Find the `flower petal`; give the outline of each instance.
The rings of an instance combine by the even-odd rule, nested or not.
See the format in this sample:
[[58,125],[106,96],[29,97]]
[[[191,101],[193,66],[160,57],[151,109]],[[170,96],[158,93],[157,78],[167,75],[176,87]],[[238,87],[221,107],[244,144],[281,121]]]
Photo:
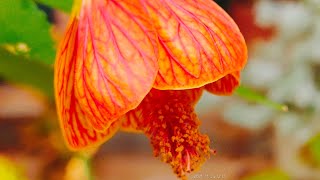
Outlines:
[[72,19],[65,37],[59,48],[55,66],[55,92],[58,111],[60,118],[61,126],[68,144],[71,149],[78,149],[97,144],[101,144],[108,136],[114,132],[116,128],[117,120],[127,112],[137,106],[151,89],[158,70],[157,60],[154,48],[156,34],[153,31],[145,13],[139,7],[139,1],[116,1],[92,0],[83,2],[80,13]]
[[[90,122],[95,130],[104,131],[113,122],[124,114],[138,105],[150,90],[156,76],[158,69],[157,61],[154,46],[156,36],[151,27],[151,24],[145,12],[139,8],[139,1],[116,1],[92,0],[83,2],[82,8],[80,13],[75,44],[76,51],[74,54],[75,58],[70,62],[75,65],[74,78],[75,94],[86,116],[90,116]],[[60,62],[69,62],[71,59],[67,59]]]
[[121,128],[120,130],[127,132],[139,133],[143,133],[142,129],[140,126],[143,120],[142,113],[142,111],[141,106],[138,106],[137,108],[128,112],[122,117],[120,118],[122,125],[121,123]]
[[228,74],[235,71],[241,70],[244,66],[247,60],[247,49],[244,39],[237,26],[234,22],[216,3],[211,0],[166,0],[148,1],[144,1],[153,21],[153,23],[158,33],[158,38],[160,46],[159,71],[155,84],[153,87],[157,89],[182,89],[199,87],[215,81]]
[[205,88],[208,91],[214,94],[219,95],[231,95],[236,88],[240,85],[240,73],[238,70],[237,72],[229,74],[220,79],[219,80],[212,83],[206,85]]
[[[149,106],[150,97],[156,98],[157,99],[161,99],[161,97],[152,97],[157,95],[156,91],[157,92],[162,92],[154,89],[152,89],[146,97],[138,107],[128,112],[122,117],[120,119],[122,123],[121,126],[121,130],[124,131],[129,132],[142,133],[143,132],[142,128],[143,128],[142,124],[143,124],[145,120],[142,115],[147,111],[151,111],[149,110],[153,108]],[[179,97],[183,96],[191,106],[193,106],[198,102],[201,97],[204,88],[198,88],[196,89],[180,91],[171,91],[167,93],[169,94],[174,92],[175,96],[179,96]]]
[[64,137],[67,143],[68,149],[76,150],[99,145],[104,142],[108,139],[116,132],[119,127],[119,121],[116,121],[110,124],[107,130],[103,132],[99,132],[95,130],[90,122],[92,121],[89,116],[87,116],[83,108],[80,104],[81,99],[75,94],[75,74],[74,72],[76,68],[75,62],[77,57],[76,55],[77,51],[76,47],[77,35],[76,31],[78,24],[78,20],[74,18],[69,27],[65,38],[62,43],[58,54],[57,59],[55,66],[55,80],[54,78],[56,100],[58,113],[60,122],[60,126]]

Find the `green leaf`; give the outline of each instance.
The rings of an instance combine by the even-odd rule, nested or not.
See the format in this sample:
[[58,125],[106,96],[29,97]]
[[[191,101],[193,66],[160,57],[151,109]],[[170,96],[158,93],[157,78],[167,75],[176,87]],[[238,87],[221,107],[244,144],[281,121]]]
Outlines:
[[[27,53],[31,58],[40,60],[48,64],[52,63],[55,55],[54,44],[50,34],[50,29],[51,27],[44,12],[37,8],[37,6],[35,2],[31,0],[0,0],[0,44],[11,45],[11,47],[18,47],[19,45],[23,45],[25,51],[31,50]],[[15,50],[19,50],[19,48],[15,48]]]
[[14,55],[9,52],[5,50],[0,48],[0,76],[5,78],[7,80],[16,83],[29,85],[41,90],[44,94],[53,99],[53,69],[50,65],[43,64],[37,61],[27,59],[27,58]]
[[267,170],[260,172],[259,172],[256,174],[251,175],[244,178],[241,180],[289,180],[290,178],[289,179],[288,175],[281,171],[273,169],[269,170]]
[[261,95],[250,89],[246,87],[240,86],[236,91],[237,94],[241,97],[245,99],[259,103],[270,107],[281,111],[288,111],[288,107],[285,105],[274,102]]
[[300,154],[303,161],[309,165],[313,166],[311,167],[319,168],[320,166],[320,134],[318,134],[310,138],[308,142],[301,148]]
[[41,4],[47,5],[47,6],[61,10],[65,12],[70,12],[72,7],[73,0],[35,0],[35,1],[40,3]]
[[310,152],[313,159],[315,163],[319,168],[320,164],[320,134],[312,138],[310,142],[309,143]]

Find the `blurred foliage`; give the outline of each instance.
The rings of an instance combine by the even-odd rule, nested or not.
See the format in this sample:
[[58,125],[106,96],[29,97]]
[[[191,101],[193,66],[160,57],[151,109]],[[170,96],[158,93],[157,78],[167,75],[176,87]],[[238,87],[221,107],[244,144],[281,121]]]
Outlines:
[[49,64],[53,63],[55,52],[54,47],[54,43],[51,37],[50,32],[50,25],[46,17],[45,13],[39,10],[35,2],[30,0],[0,0],[0,25],[1,29],[0,36],[0,44],[5,45],[15,45],[19,43],[25,46],[24,50],[27,51],[31,58],[37,59]]
[[34,0],[37,2],[41,4],[43,4],[53,8],[61,10],[65,12],[70,12],[71,10],[72,5],[73,1],[74,0]]
[[248,176],[242,179],[243,180],[288,180],[290,179],[288,175],[287,175],[283,172],[279,170],[273,169],[269,170],[266,170],[253,175]]
[[250,101],[256,102],[281,111],[288,111],[288,107],[285,105],[277,103],[256,92],[249,88],[248,87],[240,86],[236,91],[237,94],[241,97]]
[[317,135],[311,138],[305,145],[302,149],[301,152],[301,156],[304,161],[308,164],[309,164],[314,167],[320,167],[320,134],[317,134]]
[[319,166],[320,166],[320,134],[316,136],[310,140],[309,145],[310,151],[312,158],[315,162],[316,165]]
[[0,49],[0,76],[9,81],[16,83],[29,85],[34,87],[42,91],[46,95],[50,98],[53,98],[53,69],[51,66],[43,64],[35,60],[31,60],[24,57],[13,54],[1,48]]
[[26,180],[26,179],[20,169],[8,159],[4,157],[0,156],[0,179],[3,180]]

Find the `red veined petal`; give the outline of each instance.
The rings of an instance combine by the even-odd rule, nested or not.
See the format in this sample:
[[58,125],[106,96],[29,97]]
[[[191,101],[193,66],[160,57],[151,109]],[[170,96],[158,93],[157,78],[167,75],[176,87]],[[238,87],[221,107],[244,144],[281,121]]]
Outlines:
[[205,88],[208,91],[214,94],[219,95],[231,95],[235,89],[239,86],[240,82],[240,72],[238,71],[233,73],[232,73],[225,76],[217,81],[214,82],[206,85]]
[[158,33],[158,38],[160,46],[159,63],[159,72],[155,82],[154,88],[163,90],[168,89],[182,89],[199,87],[217,80],[232,72],[241,70],[244,66],[247,60],[247,48],[243,37],[234,21],[216,3],[211,0],[166,0],[148,1],[144,1],[153,21],[153,23]]
[[143,121],[142,112],[141,106],[138,106],[137,108],[128,112],[122,117],[120,119],[122,124],[120,130],[127,132],[142,133],[143,133],[141,125],[142,121]]
[[[142,124],[144,123],[143,113],[150,111],[152,107],[149,105],[156,102],[150,102],[150,99],[154,99],[158,100],[162,98],[162,97],[156,97],[161,93],[156,93],[158,92],[162,92],[154,89],[152,89],[146,97],[138,107],[128,112],[120,119],[122,123],[121,125],[121,129],[122,131],[131,132],[142,133],[143,128]],[[178,91],[171,91],[167,93],[174,97],[184,97],[185,101],[192,106],[193,106],[198,102],[201,97],[204,88],[195,88],[197,89]],[[176,99],[176,101],[181,101],[178,99]]]
[[[67,43],[63,48],[67,49],[74,45],[76,49],[71,60],[68,56],[66,60],[59,60],[62,62],[71,62],[69,66],[62,65],[57,69],[65,69],[74,64],[74,71],[69,73],[74,73],[74,81],[70,80],[70,77],[58,77],[65,81],[73,82],[75,96],[84,113],[88,117],[94,129],[99,131],[103,131],[109,127],[113,122],[130,110],[136,107],[150,90],[156,76],[158,69],[157,61],[154,47],[156,35],[152,28],[145,12],[140,6],[139,0],[125,1],[107,0],[87,0],[82,2],[78,25],[75,29],[76,33],[76,41]],[[62,50],[62,54],[66,52]],[[62,91],[61,88],[57,91]]]
[[77,51],[77,32],[76,30],[79,22],[75,17],[70,24],[67,32],[65,38],[61,44],[57,57],[55,68],[55,77],[54,81],[55,87],[55,93],[57,108],[61,130],[69,148],[69,149],[76,150],[99,145],[106,141],[108,139],[118,130],[120,121],[116,121],[111,123],[108,127],[108,129],[103,132],[96,131],[93,127],[91,123],[92,117],[88,116],[84,109],[79,103],[80,99],[75,92],[77,87],[74,86],[75,80],[76,82],[75,75],[76,66],[75,62],[77,57],[76,55]]

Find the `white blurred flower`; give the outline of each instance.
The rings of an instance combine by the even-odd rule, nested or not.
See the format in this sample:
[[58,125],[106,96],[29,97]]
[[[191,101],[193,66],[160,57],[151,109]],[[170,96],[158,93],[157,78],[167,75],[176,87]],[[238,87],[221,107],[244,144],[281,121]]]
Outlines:
[[238,102],[236,103],[235,103],[224,112],[224,116],[226,120],[233,124],[236,124],[242,127],[251,128],[249,129],[255,130],[259,130],[267,126],[269,123],[271,119],[272,114],[272,110],[270,108],[261,105],[251,106],[242,102]]
[[313,103],[314,103],[314,98],[317,94],[315,85],[311,76],[311,70],[306,65],[302,64],[299,66],[294,67],[286,77],[278,80],[277,84],[271,89],[270,89],[268,93],[269,98],[275,101],[280,102],[290,102],[295,104],[299,107],[304,108],[308,106]]
[[280,34],[279,36],[286,39],[293,38],[307,31],[310,27],[312,23],[312,15],[305,6],[301,3],[297,3],[289,1],[286,1],[279,4],[279,13],[277,18],[274,18],[277,20],[276,23],[278,29]]
[[276,18],[274,17],[278,17],[278,13],[279,13],[277,5],[268,0],[261,0],[256,3],[256,10],[255,8],[256,14],[256,23],[263,27],[267,27],[272,26],[275,22]]
[[250,59],[243,74],[244,82],[246,84],[259,88],[263,88],[270,87],[271,84],[282,76],[282,69],[278,62],[271,61],[267,59]]

